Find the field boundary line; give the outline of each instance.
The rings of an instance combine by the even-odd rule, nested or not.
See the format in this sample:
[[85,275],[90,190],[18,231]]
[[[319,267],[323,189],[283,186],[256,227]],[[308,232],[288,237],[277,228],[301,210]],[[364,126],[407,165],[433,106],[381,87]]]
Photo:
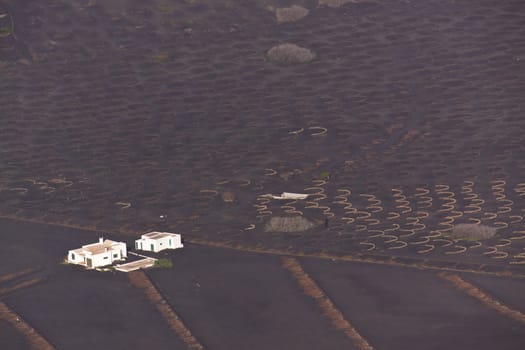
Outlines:
[[189,349],[203,350],[204,348],[187,327],[162,295],[148,276],[142,270],[138,270],[127,273],[128,277],[132,285],[143,290],[149,300],[161,314],[172,330],[176,333]]
[[54,346],[40,334],[26,322],[17,314],[4,303],[0,301],[0,319],[5,320],[14,326],[19,332],[23,334],[33,349],[40,350],[55,350]]
[[[369,256],[367,257],[351,255],[333,255],[325,253],[315,254],[308,254],[286,250],[255,248],[240,245],[234,246],[220,242],[213,242],[205,240],[189,238],[184,241],[192,244],[218,248],[229,249],[239,251],[280,256],[319,259],[337,261],[342,261],[369,264],[418,269],[419,270],[444,271],[449,272],[468,273],[501,277],[516,278],[525,278],[525,273],[518,273],[502,269],[501,271],[488,271],[460,268],[453,267],[433,266],[431,260],[419,260],[413,263],[406,263],[394,260],[402,257],[388,256]],[[477,264],[486,267],[487,265]]]
[[42,268],[26,268],[26,269],[11,273],[0,276],[0,284],[3,283],[31,274],[40,270]]
[[[32,219],[20,217],[19,216],[2,214],[0,212],[0,219],[5,219],[14,221],[30,223],[47,225],[68,228],[76,229],[91,232],[101,233],[102,231],[106,232],[109,231],[101,227],[91,226],[86,226],[57,221],[48,221],[36,219]],[[126,230],[111,230],[112,232],[117,233],[121,235],[132,235],[139,234],[138,232]]]
[[20,289],[28,288],[29,287],[42,282],[46,279],[44,278],[34,278],[29,280],[21,282],[11,287],[5,288],[0,288],[0,296],[3,296],[7,294],[11,293]]
[[290,272],[306,295],[312,298],[331,321],[334,327],[342,331],[348,337],[349,337],[360,350],[372,350],[374,349],[345,318],[341,312],[334,304],[331,300],[311,277],[306,273],[297,259],[288,257],[282,257],[282,266]]
[[[380,255],[358,256],[360,255],[335,255],[323,253],[317,254],[312,254],[268,248],[260,248],[245,246],[241,244],[234,245],[222,242],[215,242],[193,236],[185,232],[185,242],[197,245],[247,252],[280,256],[301,257],[330,260],[382,265],[396,267],[411,268],[421,270],[441,271],[463,273],[468,273],[501,277],[514,278],[525,278],[525,272],[515,272],[507,270],[502,266],[483,264],[475,264],[486,268],[494,267],[499,268],[499,271],[488,271],[463,268],[436,266],[431,265],[433,260],[416,259],[418,262],[408,263],[394,260],[397,259],[403,259],[403,257]],[[100,233],[111,233],[128,236],[133,235],[139,236],[140,232],[124,230],[105,230],[102,228],[96,228],[58,222],[51,222],[33,219],[26,219],[15,216],[0,214],[0,219],[6,219],[15,221],[41,224],[75,229]],[[433,261],[439,263],[443,261]]]
[[491,296],[472,284],[464,280],[459,276],[455,274],[442,273],[437,274],[439,277],[452,283],[456,288],[479,301],[487,307],[505,316],[521,323],[525,324],[525,314],[517,310],[511,308]]

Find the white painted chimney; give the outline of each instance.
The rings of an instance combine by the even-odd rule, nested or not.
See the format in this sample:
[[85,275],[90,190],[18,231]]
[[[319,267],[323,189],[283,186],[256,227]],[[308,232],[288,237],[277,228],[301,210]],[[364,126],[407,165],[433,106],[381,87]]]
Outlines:
[[101,245],[104,241],[104,238],[103,237],[99,237],[99,242]]

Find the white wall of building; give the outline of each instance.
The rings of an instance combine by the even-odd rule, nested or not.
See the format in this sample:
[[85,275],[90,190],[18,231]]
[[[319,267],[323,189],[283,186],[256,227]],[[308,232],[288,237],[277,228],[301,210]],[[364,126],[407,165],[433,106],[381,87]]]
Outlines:
[[68,252],[68,254],[67,261],[70,263],[78,264],[83,262],[84,260],[84,255],[77,252],[73,250],[72,250]]
[[119,260],[123,259],[127,257],[127,248],[126,243],[122,242],[117,242],[119,243],[113,246],[114,251],[119,253]]
[[168,247],[171,249],[176,249],[183,248],[182,238],[181,235],[177,234],[175,234],[175,235],[171,237],[171,239],[168,243]]
[[135,248],[139,250],[157,252],[167,249],[177,249],[183,247],[181,235],[177,234],[171,234],[163,237],[155,238],[151,238],[144,235],[139,239],[135,241]]
[[[127,256],[127,248],[125,243],[121,242],[115,242],[106,247],[104,247],[102,242],[100,242],[84,246],[79,249],[69,251],[68,254],[67,261],[71,263],[84,265],[89,268],[93,268],[110,265],[114,262],[124,260]],[[92,253],[94,249],[96,253]]]

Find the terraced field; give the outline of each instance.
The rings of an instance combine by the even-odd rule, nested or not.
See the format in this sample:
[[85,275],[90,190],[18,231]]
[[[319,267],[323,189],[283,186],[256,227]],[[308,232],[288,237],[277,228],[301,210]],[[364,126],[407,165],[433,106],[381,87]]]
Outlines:
[[[213,313],[214,327],[202,325],[202,316],[188,314],[188,305],[213,305],[212,287],[204,299],[197,299],[187,280],[165,282],[172,271],[150,272],[147,277],[115,282],[135,299],[144,296],[143,308],[152,307],[150,298],[166,298],[171,308],[151,308],[151,319],[165,327],[160,337],[174,337],[182,348],[187,345],[166,321],[180,314],[189,331],[204,348],[290,346],[378,348],[401,348],[426,342],[404,328],[380,334],[370,324],[389,320],[374,304],[359,304],[371,319],[353,318],[351,304],[360,297],[346,277],[388,288],[382,276],[399,274],[400,284],[412,279],[435,286],[437,297],[459,304],[468,299],[463,310],[418,300],[412,319],[399,309],[392,316],[416,325],[430,313],[429,326],[447,333],[440,343],[492,348],[501,340],[512,349],[524,335],[518,322],[477,299],[469,283],[516,311],[523,311],[521,279],[525,276],[525,236],[524,119],[525,3],[513,0],[448,1],[216,0],[169,1],[157,0],[59,0],[25,1],[0,0],[0,209],[2,238],[10,243],[0,246],[0,253],[9,263],[0,265],[0,296],[10,310],[40,331],[45,320],[20,307],[35,290],[59,290],[71,272],[57,266],[66,250],[107,232],[129,241],[148,229],[179,231],[196,251],[181,260],[186,280],[199,271],[207,279],[205,251],[221,266],[224,255],[261,273],[261,280],[254,280],[247,270],[236,271],[263,291],[266,283],[278,285],[297,304],[281,308],[270,292],[256,296],[261,304],[282,311],[280,324],[266,317],[253,322],[268,328],[268,333],[242,337],[233,334],[236,326],[250,334],[249,325],[242,323],[250,309],[242,298],[237,305],[225,296],[252,293],[252,288],[230,282],[219,293],[240,314],[225,321],[220,311]],[[272,47],[288,42],[312,51],[311,63],[274,63],[267,54]],[[267,222],[276,217],[303,217],[315,226],[306,232],[266,232]],[[485,240],[455,239],[450,235],[457,224],[481,224],[497,229],[496,236]],[[462,312],[478,316],[484,335],[474,335],[475,327],[440,328],[443,322],[462,316]],[[418,296],[418,283],[400,287],[391,303]],[[304,321],[319,332],[305,335],[300,325],[293,329],[289,314],[304,313]],[[266,195],[286,192],[308,193],[307,200],[274,200]],[[43,331],[43,339],[60,348],[65,343],[52,328]],[[11,334],[16,325],[0,318],[0,328]],[[222,272],[229,281],[236,270],[228,264]],[[327,334],[334,335],[326,344],[312,341]],[[354,270],[370,269],[370,282]],[[193,254],[205,262],[192,270]],[[35,268],[21,280],[8,277]],[[501,317],[494,328],[488,326],[492,317]],[[182,291],[189,298],[182,301],[174,297]],[[334,274],[335,287],[323,279]],[[82,335],[82,327],[71,332]]]
[[[28,244],[13,238],[17,232],[33,242],[33,249],[43,251],[38,260],[39,268],[20,269],[19,263],[13,259],[6,260],[5,271],[11,271],[0,276],[0,323],[9,338],[3,340],[10,349],[34,348],[38,349],[69,348],[87,349],[104,342],[108,347],[131,346],[138,349],[151,347],[185,349],[228,349],[240,347],[288,349],[298,347],[306,349],[405,349],[417,345],[417,349],[433,349],[456,346],[489,349],[497,345],[507,349],[520,349],[525,332],[525,310],[522,298],[525,282],[523,276],[513,275],[507,277],[469,272],[459,275],[431,270],[425,271],[399,266],[313,257],[295,257],[189,244],[184,249],[163,255],[172,260],[174,268],[130,273],[127,279],[124,273],[88,271],[72,266],[60,265],[52,246],[70,244],[81,237],[95,241],[101,232],[83,232],[69,228],[55,227],[56,232],[67,231],[68,235],[57,234],[54,242],[35,239],[47,229],[42,225],[2,220],[0,228],[5,235],[5,246],[16,251]],[[147,335],[138,339],[132,336],[145,331]]]

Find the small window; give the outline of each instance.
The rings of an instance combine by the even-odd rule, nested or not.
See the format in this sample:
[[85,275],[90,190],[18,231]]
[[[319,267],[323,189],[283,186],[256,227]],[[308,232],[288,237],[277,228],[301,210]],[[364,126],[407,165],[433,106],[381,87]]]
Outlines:
[[102,259],[108,259],[108,257],[106,256]]
[[71,253],[71,260],[75,260],[75,254],[73,253]]
[[113,258],[118,258],[118,254],[113,254]]

